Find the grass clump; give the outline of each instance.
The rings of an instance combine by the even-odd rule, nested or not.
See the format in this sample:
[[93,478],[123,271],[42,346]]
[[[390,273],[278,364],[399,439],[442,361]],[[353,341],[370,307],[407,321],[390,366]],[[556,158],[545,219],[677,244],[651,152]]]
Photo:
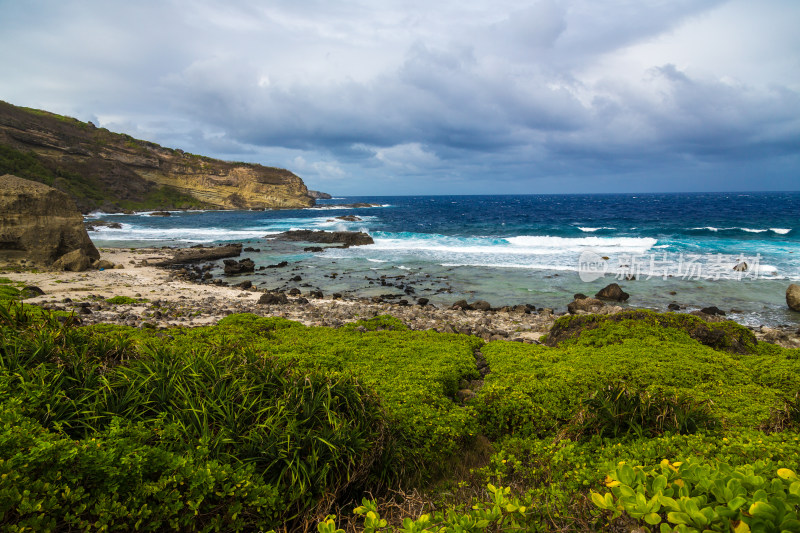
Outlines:
[[[174,527],[244,529],[270,528],[325,510],[349,487],[363,483],[383,449],[384,418],[377,398],[350,375],[334,372],[298,371],[290,362],[237,347],[219,350],[206,346],[186,350],[132,336],[132,329],[105,328],[98,331],[66,325],[51,317],[13,306],[0,308],[1,363],[0,368],[0,397],[6,410],[0,432],[0,466],[17,474],[0,478],[0,493],[5,494],[5,523],[64,528],[96,523],[127,529],[141,518],[154,530]],[[56,467],[69,469],[69,475],[58,474]],[[40,510],[45,503],[49,505],[45,520]],[[154,505],[162,506],[154,513],[147,510]]]
[[119,296],[114,296],[105,300],[106,303],[114,305],[133,305],[141,303],[145,303],[149,300],[142,298],[136,298],[125,296],[117,295]]

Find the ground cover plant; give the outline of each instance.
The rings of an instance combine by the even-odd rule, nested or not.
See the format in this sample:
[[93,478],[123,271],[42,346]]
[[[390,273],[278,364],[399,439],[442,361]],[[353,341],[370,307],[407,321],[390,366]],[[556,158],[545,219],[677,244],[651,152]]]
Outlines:
[[[656,314],[612,319],[594,318],[582,332],[569,317],[556,323],[564,334],[550,347],[498,341],[487,344],[465,335],[411,331],[392,317],[377,317],[336,329],[309,327],[283,319],[234,314],[215,326],[156,330],[107,325],[84,327],[8,301],[0,306],[0,523],[9,530],[223,530],[414,531],[645,531],[794,531],[798,506],[800,352],[755,342],[744,328],[729,324],[715,328],[694,320]],[[479,349],[491,368],[472,401],[462,405],[455,396],[466,381],[480,382],[475,356]],[[453,466],[480,447],[486,456],[466,469]]]

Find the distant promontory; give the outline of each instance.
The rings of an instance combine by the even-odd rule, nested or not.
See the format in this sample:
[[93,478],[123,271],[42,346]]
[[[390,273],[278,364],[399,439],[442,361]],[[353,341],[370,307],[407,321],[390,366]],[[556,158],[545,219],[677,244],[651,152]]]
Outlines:
[[44,111],[16,106],[0,101],[0,175],[8,173],[52,186],[70,195],[83,213],[98,210],[117,212],[126,210],[208,208],[250,209],[299,208],[313,206],[315,202],[301,178],[287,170],[248,163],[222,161],[169,148],[97,127],[93,124]]

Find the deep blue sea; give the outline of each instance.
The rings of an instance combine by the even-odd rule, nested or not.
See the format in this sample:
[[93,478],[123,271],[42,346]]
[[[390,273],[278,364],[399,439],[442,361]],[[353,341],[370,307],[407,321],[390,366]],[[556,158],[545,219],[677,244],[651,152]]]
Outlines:
[[[800,281],[800,193],[738,193],[464,196],[349,197],[318,201],[317,207],[302,210],[174,212],[172,217],[96,214],[91,217],[121,222],[124,229],[103,229],[89,234],[98,246],[182,246],[199,243],[242,242],[261,251],[245,253],[260,266],[289,261],[289,268],[270,269],[227,281],[251,280],[268,289],[320,288],[323,292],[370,296],[395,292],[410,300],[424,296],[437,305],[447,305],[459,299],[485,299],[495,306],[527,303],[563,311],[574,293],[592,294],[609,283],[618,282],[631,296],[627,306],[661,309],[674,302],[690,310],[713,305],[727,311],[732,319],[748,324],[798,324],[800,316],[786,308],[785,291],[789,283]],[[302,251],[306,244],[271,241],[270,236],[289,229],[360,230],[372,235],[376,244],[314,253]],[[339,203],[372,202],[382,207],[352,209],[336,207]],[[393,285],[413,286],[413,294],[380,282],[382,276]],[[354,214],[362,220],[348,223],[334,218]],[[299,275],[303,282],[289,281]]]

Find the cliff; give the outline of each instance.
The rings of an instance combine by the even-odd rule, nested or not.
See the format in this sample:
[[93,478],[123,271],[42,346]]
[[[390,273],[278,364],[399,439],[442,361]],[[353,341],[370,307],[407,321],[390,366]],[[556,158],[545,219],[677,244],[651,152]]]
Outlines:
[[83,213],[94,210],[115,211],[126,209],[218,208],[248,209],[297,208],[312,206],[314,202],[301,178],[287,170],[254,164],[227,162],[164,147],[123,134],[118,134],[72,118],[0,102],[0,174],[9,173],[52,186],[70,195]]

